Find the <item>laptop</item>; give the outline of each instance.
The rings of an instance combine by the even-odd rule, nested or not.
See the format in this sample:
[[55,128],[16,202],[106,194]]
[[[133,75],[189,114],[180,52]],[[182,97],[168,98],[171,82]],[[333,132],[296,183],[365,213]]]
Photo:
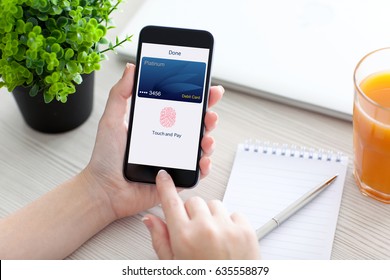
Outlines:
[[243,92],[347,120],[352,120],[353,96],[353,71],[359,60],[370,51],[390,45],[390,1],[384,0],[265,0],[242,0],[238,1],[206,0],[187,1],[175,0],[144,0],[135,16],[130,19],[122,32],[122,36],[134,34],[133,40],[118,49],[118,53],[131,60],[135,60],[139,32],[145,25],[158,25],[209,30],[214,36],[215,40],[214,60],[212,72],[212,83]]

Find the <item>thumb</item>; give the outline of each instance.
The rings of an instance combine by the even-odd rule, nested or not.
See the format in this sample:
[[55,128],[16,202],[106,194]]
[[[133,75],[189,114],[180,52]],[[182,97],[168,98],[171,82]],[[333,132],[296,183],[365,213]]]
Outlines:
[[136,67],[132,64],[127,63],[121,79],[111,88],[109,96],[106,105],[103,116],[102,118],[106,118],[111,120],[118,121],[122,123],[127,110],[127,102],[131,95],[133,87],[133,81],[135,68]]
[[142,220],[145,225],[148,229],[151,235],[153,247],[159,258],[163,260],[169,260],[173,259],[173,254],[170,242],[169,234],[168,229],[165,223],[159,218],[155,216],[151,215],[146,215]]

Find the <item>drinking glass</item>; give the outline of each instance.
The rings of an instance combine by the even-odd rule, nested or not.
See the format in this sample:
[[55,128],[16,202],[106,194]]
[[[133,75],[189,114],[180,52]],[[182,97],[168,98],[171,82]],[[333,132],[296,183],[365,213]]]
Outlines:
[[355,92],[354,97],[353,122],[354,156],[354,175],[358,186],[363,194],[385,203],[390,203],[390,48],[384,48],[372,52],[363,57],[357,65],[354,74],[354,88]]

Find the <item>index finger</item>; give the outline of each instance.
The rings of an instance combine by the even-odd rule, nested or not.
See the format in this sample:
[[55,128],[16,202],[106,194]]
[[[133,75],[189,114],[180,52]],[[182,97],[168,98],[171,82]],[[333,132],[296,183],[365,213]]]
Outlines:
[[188,216],[182,200],[179,196],[177,192],[173,181],[170,175],[164,170],[160,170],[156,177],[156,187],[160,198],[163,211],[165,216],[168,229],[172,227],[182,227],[184,222],[189,221],[189,217]]
[[225,91],[223,87],[219,85],[220,86],[213,86],[210,88],[209,97],[208,106],[209,108],[213,106],[220,101]]

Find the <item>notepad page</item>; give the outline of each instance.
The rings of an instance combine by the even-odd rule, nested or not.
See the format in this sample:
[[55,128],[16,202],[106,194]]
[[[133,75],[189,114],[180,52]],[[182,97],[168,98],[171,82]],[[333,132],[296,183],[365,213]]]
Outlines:
[[233,166],[223,201],[230,212],[238,212],[243,214],[248,218],[254,229],[258,228],[299,198],[304,194],[334,175],[338,174],[337,179],[316,198],[273,231],[262,239],[259,243],[262,259],[330,259],[348,162],[348,158],[343,156],[336,159],[326,155],[310,154],[305,154],[289,150],[287,151],[274,150],[270,147],[266,150],[247,150],[246,146],[242,144],[238,148]]

